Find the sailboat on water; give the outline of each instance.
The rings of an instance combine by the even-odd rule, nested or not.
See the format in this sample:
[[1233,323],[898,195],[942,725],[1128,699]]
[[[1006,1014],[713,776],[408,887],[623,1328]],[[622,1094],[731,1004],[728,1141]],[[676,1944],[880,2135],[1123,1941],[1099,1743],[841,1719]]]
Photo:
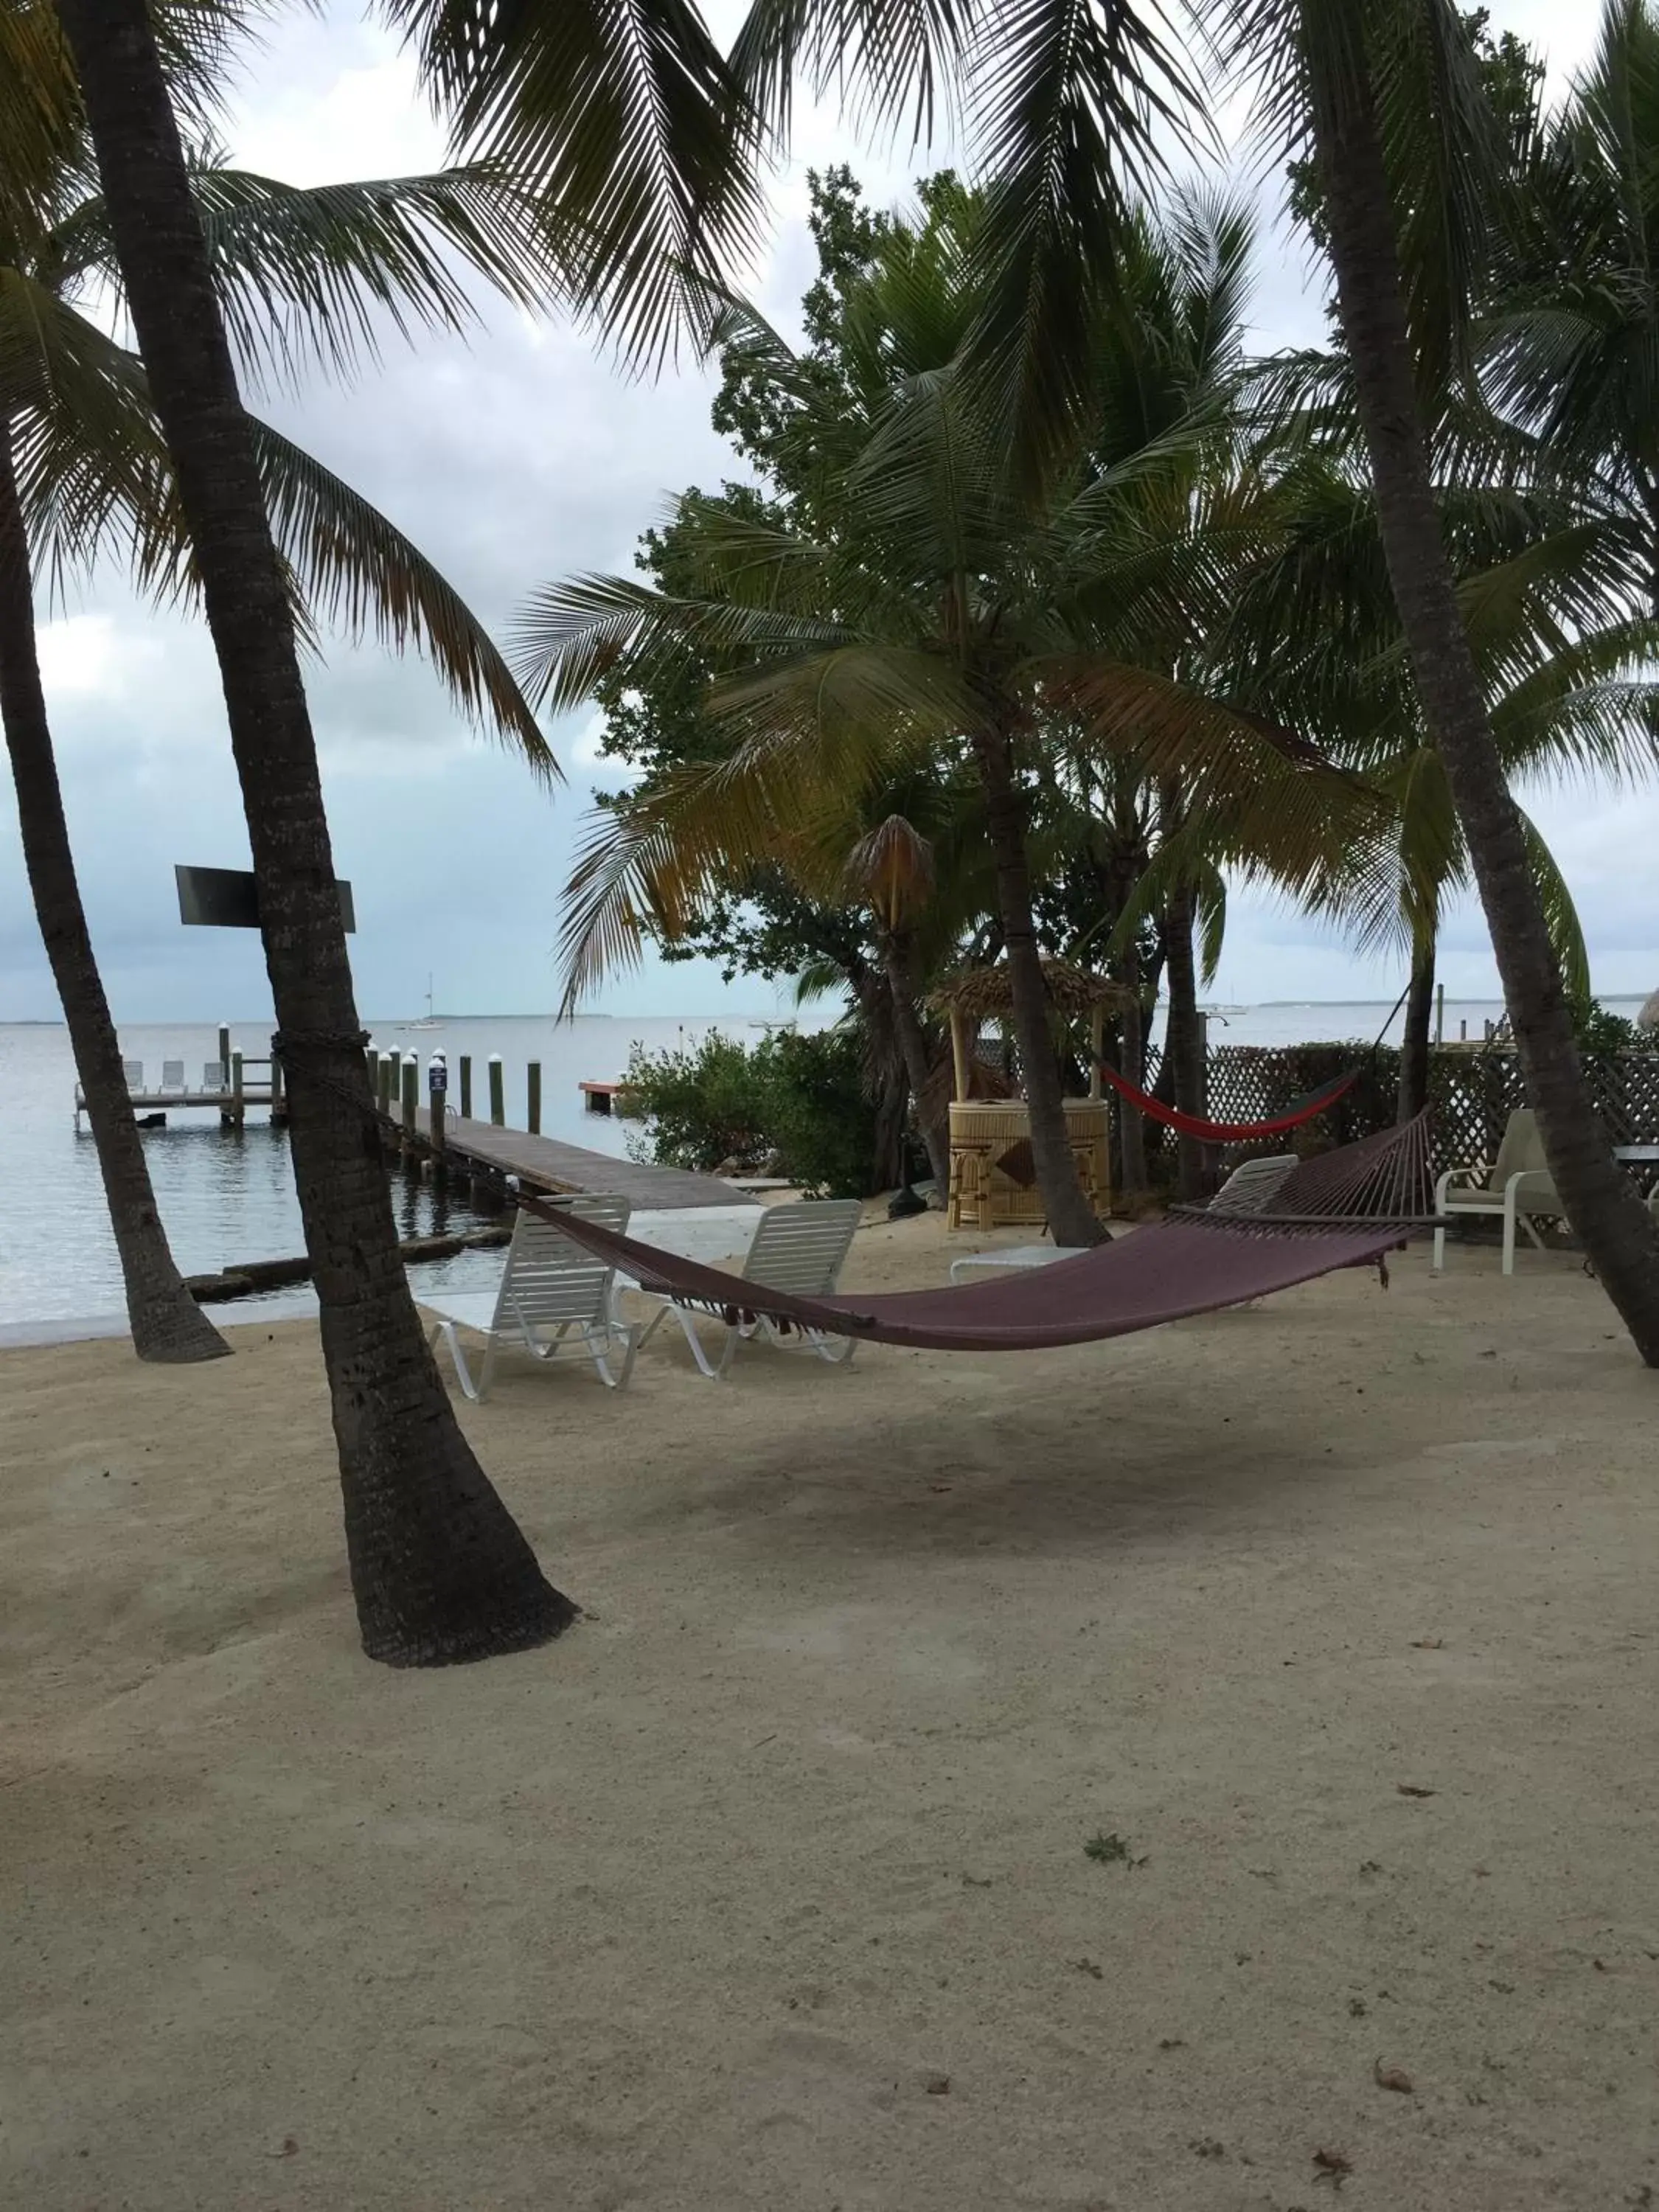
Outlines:
[[428,989],[426,994],[426,1016],[406,1026],[412,1030],[426,1030],[441,1028],[445,1024],[434,1014],[433,975],[429,970]]

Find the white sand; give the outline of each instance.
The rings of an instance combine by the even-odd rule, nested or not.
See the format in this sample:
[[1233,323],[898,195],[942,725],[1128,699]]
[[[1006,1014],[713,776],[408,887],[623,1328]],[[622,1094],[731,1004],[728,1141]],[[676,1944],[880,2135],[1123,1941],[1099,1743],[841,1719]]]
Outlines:
[[[1352,2161],[1339,2202],[1381,2212],[1608,2212],[1659,2202],[1654,2120],[1659,1905],[1654,1870],[1659,1392],[1574,1261],[1461,1255],[1439,1284],[1413,1252],[1388,1294],[1350,1274],[1252,1309],[1095,1348],[1002,1359],[863,1351],[844,1371],[757,1351],[717,1389],[661,1332],[623,1396],[571,1371],[512,1370],[465,1424],[554,1577],[592,1613],[546,1652],[447,1674],[391,1674],[356,1650],[314,1331],[241,1329],[237,1359],[193,1370],[143,1370],[109,1343],[0,1357],[4,1787],[0,1789],[0,2203],[24,2212],[1316,2212],[1336,2194],[1315,2152]],[[936,1218],[861,1235],[848,1282],[942,1281],[947,1253]],[[1095,1834],[1124,1838],[1133,1865],[1085,1856]]]

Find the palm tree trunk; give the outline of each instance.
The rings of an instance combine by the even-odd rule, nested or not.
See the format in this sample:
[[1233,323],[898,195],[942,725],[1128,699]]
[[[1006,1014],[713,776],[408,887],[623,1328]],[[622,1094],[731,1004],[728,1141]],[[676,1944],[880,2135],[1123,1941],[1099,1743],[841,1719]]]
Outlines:
[[1036,1177],[1054,1242],[1061,1246],[1086,1247],[1099,1242],[1103,1232],[1083,1194],[1066,1127],[1058,1066],[1049,1026],[1048,994],[1036,944],[1023,813],[1014,782],[1011,745],[1006,732],[993,728],[981,732],[974,741],[986,799],[988,831],[995,872],[1010,981],[1013,1024],[1020,1056]]
[[[1198,1009],[1196,970],[1194,947],[1194,913],[1191,886],[1180,883],[1166,902],[1164,919],[1169,1001],[1164,1050],[1170,1068],[1173,1104],[1185,1114],[1202,1113],[1205,1075]],[[1181,1200],[1196,1203],[1203,1195],[1206,1170],[1205,1149],[1200,1140],[1184,1133],[1177,1133],[1177,1190]],[[1162,835],[1170,837],[1179,830],[1183,815],[1179,781],[1168,779],[1159,796]]]
[[1340,319],[1353,370],[1358,412],[1368,447],[1385,556],[1429,734],[1441,753],[1476,876],[1527,1085],[1555,1183],[1585,1251],[1646,1362],[1659,1366],[1659,1233],[1617,1162],[1583,1079],[1559,973],[1516,809],[1493,740],[1440,530],[1417,401],[1393,211],[1371,88],[1363,67],[1348,78],[1316,66],[1313,72],[1313,135],[1321,165]]
[[1437,945],[1432,935],[1425,944],[1414,946],[1401,1046],[1397,1102],[1397,1121],[1402,1124],[1413,1119],[1428,1102],[1430,1040],[1433,1006]]
[[886,936],[883,949],[891,996],[894,1023],[904,1061],[912,1103],[940,1198],[949,1188],[949,1152],[948,1122],[929,1106],[937,1089],[930,1082],[933,1063],[917,1005],[921,995],[913,942],[902,932]]
[[293,619],[145,0],[67,0],[60,16],[77,65],[130,309],[192,538],[244,799],[290,1106],[292,1152],[331,1395],[353,1588],[365,1650],[399,1666],[452,1663],[544,1644],[569,1624],[576,1609],[544,1578],[532,1552],[465,1442],[426,1343],[399,1260],[390,1194],[375,1132],[313,736],[296,659]]
[[74,866],[39,666],[28,542],[15,472],[10,422],[0,416],[0,711],[15,789],[21,842],[33,900],[64,1012],[95,1147],[121,1269],[134,1349],[146,1361],[185,1363],[224,1356],[230,1349],[186,1289],[173,1259],[156,1203],[124,1073],[118,1038],[99,974]]

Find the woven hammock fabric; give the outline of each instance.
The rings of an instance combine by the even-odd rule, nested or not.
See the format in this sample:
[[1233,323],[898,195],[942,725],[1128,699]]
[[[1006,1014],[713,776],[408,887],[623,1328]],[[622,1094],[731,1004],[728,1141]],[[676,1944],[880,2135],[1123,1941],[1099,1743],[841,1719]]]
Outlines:
[[1194,1115],[1168,1105],[1135,1086],[1103,1060],[1100,1065],[1101,1074],[1124,1099],[1146,1115],[1189,1137],[1212,1143],[1246,1142],[1288,1132],[1313,1120],[1345,1096],[1358,1080],[1360,1070],[1353,1069],[1292,1103],[1276,1116],[1255,1123],[1224,1123]]
[[1304,1164],[1279,1188],[1273,1216],[1187,1214],[1037,1269],[961,1286],[885,1294],[800,1298],[679,1257],[522,1196],[520,1202],[636,1279],[642,1289],[734,1320],[763,1316],[783,1326],[916,1348],[978,1352],[1017,1352],[1101,1340],[1244,1302],[1344,1267],[1378,1262],[1427,1216],[1430,1201],[1425,1116]]

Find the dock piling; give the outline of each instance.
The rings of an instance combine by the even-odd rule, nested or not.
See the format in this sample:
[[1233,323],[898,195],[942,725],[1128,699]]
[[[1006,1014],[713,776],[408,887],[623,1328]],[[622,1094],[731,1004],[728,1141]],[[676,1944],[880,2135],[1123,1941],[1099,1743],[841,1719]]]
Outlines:
[[489,1057],[488,1079],[489,1083],[489,1117],[492,1124],[498,1127],[505,1127],[504,1079],[501,1059],[500,1054],[491,1054]]
[[459,1061],[459,1114],[464,1118],[471,1118],[472,1110],[471,1099],[471,1055],[462,1054]]
[[428,1065],[428,1128],[432,1155],[432,1165],[434,1176],[442,1173],[445,1160],[447,1081],[447,1058],[441,1052],[433,1055]]
[[527,1066],[527,1127],[530,1133],[539,1134],[541,1127],[541,1065],[539,1061],[531,1061]]
[[419,1066],[417,1054],[411,1052],[402,1060],[400,1073],[400,1102],[403,1133],[401,1146],[403,1155],[406,1159],[414,1153],[413,1136],[417,1125]]
[[230,1056],[232,1101],[231,1115],[234,1126],[240,1130],[245,1124],[246,1109],[244,1072],[244,1055],[238,1051]]

